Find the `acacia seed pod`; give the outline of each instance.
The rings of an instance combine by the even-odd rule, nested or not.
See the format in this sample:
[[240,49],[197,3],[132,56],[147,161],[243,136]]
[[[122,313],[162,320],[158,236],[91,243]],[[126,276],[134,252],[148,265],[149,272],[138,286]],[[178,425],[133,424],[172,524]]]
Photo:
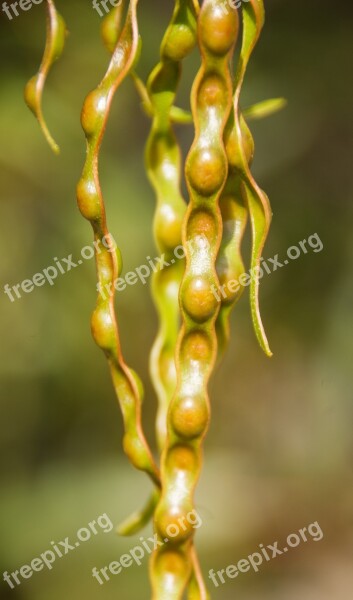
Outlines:
[[[108,248],[106,244],[96,244],[96,259],[99,293],[91,321],[92,334],[96,342],[105,353],[109,364],[113,382],[123,416],[125,431],[123,442],[124,449],[132,464],[138,469],[145,471],[159,487],[159,473],[142,430],[141,415],[142,386],[136,374],[126,365],[122,354],[114,305],[114,283],[118,278],[121,267],[121,261],[111,242]],[[138,30],[136,9],[138,0],[130,0],[129,8],[124,27],[116,46],[106,74],[98,87],[87,96],[83,108],[81,119],[87,142],[87,154],[82,176],[77,189],[77,199],[79,208],[84,217],[90,220],[94,233],[95,242],[111,239],[107,225],[103,196],[100,187],[98,166],[99,152],[113,97],[116,90],[129,73],[134,63],[138,49]]]
[[[162,496],[156,510],[155,527],[161,537],[169,540],[175,561],[182,561],[193,539],[193,532],[178,531],[174,537],[168,527],[176,516],[185,515],[193,508],[193,495],[200,471],[202,459],[202,442],[208,426],[209,416],[209,403],[207,391],[207,383],[213,368],[217,349],[215,326],[219,305],[210,298],[211,285],[219,285],[215,265],[222,234],[222,224],[219,201],[227,176],[227,158],[223,140],[224,132],[232,104],[232,83],[229,65],[238,30],[238,20],[236,11],[230,11],[225,19],[219,19],[222,1],[204,0],[198,19],[198,35],[202,64],[194,83],[192,93],[192,109],[195,125],[195,139],[186,162],[186,176],[190,197],[190,201],[183,226],[183,244],[186,249],[186,268],[180,291],[180,301],[183,323],[176,352],[177,387],[168,412],[168,433],[165,451],[162,456]],[[158,563],[163,551],[157,549],[151,567],[154,600],[181,600],[190,579],[190,571],[186,566],[179,572],[178,589],[173,593],[160,592]],[[179,419],[178,414],[186,397],[192,400],[195,411],[195,437],[190,435],[190,419]],[[199,235],[199,226],[194,232],[191,228],[189,219],[194,223],[206,222],[210,215],[214,225],[211,244]],[[214,101],[218,96],[223,100],[218,104]]]

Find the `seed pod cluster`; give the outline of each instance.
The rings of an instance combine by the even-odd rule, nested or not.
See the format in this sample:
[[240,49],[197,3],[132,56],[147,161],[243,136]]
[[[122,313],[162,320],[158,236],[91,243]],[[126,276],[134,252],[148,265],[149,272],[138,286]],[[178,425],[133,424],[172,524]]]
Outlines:
[[[93,227],[99,293],[91,321],[92,335],[107,358],[124,421],[124,449],[132,464],[149,475],[155,486],[147,505],[123,523],[117,531],[126,535],[136,533],[154,514],[154,525],[160,545],[153,555],[151,565],[153,600],[182,600],[186,592],[188,600],[205,600],[209,598],[202,576],[193,540],[194,528],[187,518],[194,510],[194,493],[202,463],[202,444],[211,418],[207,386],[217,358],[223,352],[229,337],[229,316],[242,291],[241,277],[246,275],[241,248],[248,217],[252,229],[251,280],[250,295],[253,324],[261,347],[271,355],[259,312],[259,273],[261,256],[271,220],[271,212],[267,196],[256,183],[250,169],[254,151],[253,139],[239,104],[246,69],[264,22],[263,0],[248,0],[242,4],[242,41],[234,81],[231,72],[232,55],[238,36],[239,24],[238,11],[225,7],[224,0],[203,0],[201,10],[197,0],[176,0],[173,15],[162,42],[159,63],[152,72],[145,87],[134,71],[139,51],[139,36],[137,20],[137,0],[130,0],[123,29],[124,0],[103,21],[101,30],[104,42],[112,56],[107,72],[99,85],[86,97],[81,117],[87,143],[87,154],[82,176],[76,189],[79,210]],[[115,288],[122,266],[120,253],[109,233],[99,178],[99,153],[115,92],[128,75],[132,76],[152,125],[146,148],[146,169],[157,199],[154,223],[155,244],[168,265],[153,274],[152,291],[159,319],[159,330],[150,356],[150,369],[159,404],[156,428],[161,457],[161,475],[144,436],[141,420],[142,383],[134,371],[125,364],[121,348],[114,304]],[[62,52],[65,38],[65,26],[52,0],[47,0],[48,20],[46,49],[39,72],[27,85],[25,93],[26,102],[37,117],[52,148],[57,152],[58,148],[48,130],[42,115],[41,101],[44,83],[52,65]],[[174,105],[183,60],[199,41],[201,64],[191,92],[192,115]],[[195,138],[186,161],[185,172],[190,201],[187,207],[180,189],[182,163],[181,154],[173,128],[174,122],[195,124]],[[246,114],[257,118],[276,109],[284,100],[277,99],[253,106]],[[175,251],[180,244],[183,248],[182,258]]]
[[[228,162],[223,139],[225,128],[232,106],[232,80],[230,70],[230,60],[238,34],[238,19],[236,10],[224,13],[221,2],[207,0],[203,3],[198,19],[198,35],[202,64],[194,83],[192,93],[192,110],[195,126],[195,138],[186,162],[186,176],[190,200],[183,226],[183,242],[186,253],[186,268],[180,291],[180,303],[183,322],[176,353],[177,387],[168,411],[167,440],[162,459],[162,496],[156,510],[155,521],[156,530],[161,539],[170,541],[167,547],[156,552],[152,565],[153,599],[182,598],[191,575],[188,557],[192,547],[193,527],[180,528],[177,523],[194,508],[193,496],[202,463],[202,442],[208,427],[209,417],[208,381],[214,364],[217,348],[215,325],[219,307],[211,286],[218,287],[216,260],[222,235],[222,221],[219,202],[228,174]],[[161,594],[164,579],[175,580],[178,590],[168,595],[168,590]]]
[[138,47],[137,0],[131,0],[125,25],[115,48],[106,74],[98,87],[87,96],[82,111],[81,121],[87,142],[87,154],[82,176],[77,188],[77,198],[80,211],[84,217],[90,221],[97,244],[109,239],[110,245],[99,244],[100,252],[96,252],[96,264],[100,292],[98,295],[96,307],[91,320],[92,334],[97,344],[107,356],[114,385],[123,415],[125,429],[124,442],[124,450],[135,467],[148,473],[154,482],[159,486],[159,474],[144,436],[141,425],[141,407],[142,385],[138,377],[125,363],[121,349],[114,305],[114,282],[118,279],[121,268],[120,254],[114,247],[108,230],[103,199],[99,181],[98,161],[100,148],[115,91],[128,74],[134,63]]
[[63,51],[66,37],[66,26],[62,17],[57,11],[53,0],[46,0],[47,16],[47,25],[46,44],[43,58],[38,73],[30,79],[26,85],[24,92],[24,97],[26,103],[37,119],[44,134],[50,146],[57,155],[60,150],[57,144],[50,133],[44,118],[42,110],[42,98],[44,86],[49,72],[55,61],[59,59]]

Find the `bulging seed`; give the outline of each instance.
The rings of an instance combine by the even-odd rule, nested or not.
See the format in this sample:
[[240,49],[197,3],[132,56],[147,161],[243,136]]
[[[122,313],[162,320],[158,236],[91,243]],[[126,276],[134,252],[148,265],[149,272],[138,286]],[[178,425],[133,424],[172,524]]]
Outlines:
[[181,236],[181,231],[183,216],[180,209],[164,202],[155,216],[154,227],[154,231],[155,235],[158,240],[160,249],[163,252],[174,252],[174,249],[182,243]]
[[217,306],[217,300],[212,292],[212,285],[216,283],[206,276],[198,276],[196,277],[190,277],[184,284],[182,290],[182,301],[183,307],[189,316],[197,323],[202,323],[208,320],[215,313]]
[[201,42],[210,53],[222,56],[228,53],[234,44],[238,32],[239,22],[236,10],[230,10],[226,13],[221,5],[218,6],[209,2],[202,12],[200,18],[200,38]]
[[85,178],[81,178],[77,186],[77,200],[79,209],[83,217],[90,221],[94,221],[99,219],[101,215],[101,209],[99,196],[97,191],[95,182],[93,178],[89,179]]
[[209,334],[201,330],[194,329],[187,334],[182,341],[180,352],[183,358],[183,362],[194,361],[199,361],[205,363],[211,362],[212,357],[212,348],[213,344]]
[[187,396],[179,399],[179,402],[176,402],[173,407],[171,417],[171,422],[176,433],[182,438],[190,440],[200,436],[205,430],[208,424],[209,417],[207,408],[202,397],[198,396]]
[[187,164],[187,176],[191,185],[197,192],[203,196],[209,196],[215,193],[219,188],[224,180],[226,173],[226,164],[222,152],[210,146],[209,147],[196,149],[192,152]]
[[114,336],[114,325],[110,311],[109,306],[105,305],[106,306],[97,307],[94,311],[91,318],[91,324],[92,334],[98,346],[104,350],[111,350],[114,345],[115,341]]
[[81,124],[84,131],[87,136],[93,136],[97,131],[104,118],[107,107],[107,95],[98,89],[89,93],[84,103],[81,116]]
[[164,57],[172,61],[177,62],[181,61],[187,56],[188,56],[195,46],[196,42],[195,32],[188,25],[176,23],[176,24],[171,25],[168,31],[165,42],[163,46],[163,53]]
[[222,77],[220,77],[218,73],[210,73],[205,76],[202,81],[198,93],[198,105],[200,110],[205,110],[214,107],[223,111],[227,103],[227,93],[226,95],[227,88],[226,84]]
[[[188,221],[186,234],[188,240],[192,240],[199,236],[201,236],[207,240],[208,244],[213,246],[217,240],[219,226],[217,221],[211,212],[203,209],[196,209],[191,212]],[[192,245],[194,248],[194,244],[192,241]]]

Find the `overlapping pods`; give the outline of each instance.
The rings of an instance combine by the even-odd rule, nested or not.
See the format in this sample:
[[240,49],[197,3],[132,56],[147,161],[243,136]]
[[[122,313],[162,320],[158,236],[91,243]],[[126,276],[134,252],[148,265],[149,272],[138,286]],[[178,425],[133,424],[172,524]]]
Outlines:
[[[156,511],[155,520],[156,530],[161,539],[170,541],[167,545],[156,552],[152,566],[153,599],[181,598],[190,578],[190,563],[188,559],[193,537],[193,526],[180,527],[180,522],[188,522],[184,519],[194,508],[193,495],[201,467],[202,457],[202,442],[208,426],[210,412],[207,385],[215,360],[217,349],[215,325],[219,307],[211,287],[218,287],[216,260],[222,235],[222,221],[219,202],[228,174],[228,162],[223,139],[225,128],[232,106],[232,81],[230,69],[230,60],[238,33],[238,19],[236,10],[226,13],[222,10],[222,2],[206,0],[202,6],[198,21],[198,39],[203,61],[192,90],[192,109],[195,126],[195,138],[186,162],[186,175],[190,200],[183,226],[183,243],[186,250],[186,268],[180,291],[180,303],[183,323],[176,353],[177,387],[169,408],[166,446],[162,458],[162,495]],[[170,593],[164,588],[168,581],[173,582]]]
[[[113,9],[102,25],[103,39],[112,56],[106,75],[98,86],[85,100],[81,119],[87,142],[87,158],[77,190],[78,208],[92,226],[94,234],[99,293],[91,322],[93,337],[107,357],[125,425],[124,448],[133,466],[148,473],[155,485],[155,490],[145,509],[135,514],[120,528],[123,533],[134,533],[155,513],[155,527],[161,546],[155,551],[151,564],[153,600],[182,600],[187,589],[189,600],[207,600],[208,596],[202,577],[193,541],[193,522],[187,517],[194,512],[194,492],[202,464],[202,444],[211,417],[207,386],[217,356],[223,351],[229,336],[229,315],[243,288],[234,284],[245,274],[240,247],[249,215],[252,231],[251,282],[250,294],[253,323],[260,344],[267,354],[271,355],[259,312],[259,265],[271,218],[271,212],[267,196],[256,183],[249,169],[255,146],[239,105],[240,95],[247,65],[264,23],[263,0],[250,0],[242,5],[242,43],[233,86],[231,70],[231,59],[238,34],[238,11],[225,7],[224,0],[204,0],[200,11],[197,0],[175,0],[174,12],[161,46],[161,60],[150,76],[146,89],[133,72],[138,53],[137,0],[130,0],[124,27],[120,34],[124,3]],[[160,322],[159,330],[151,355],[151,372],[159,403],[157,435],[161,452],[161,478],[142,430],[141,419],[142,384],[135,372],[126,365],[121,350],[114,304],[115,284],[121,271],[120,253],[109,234],[98,172],[99,153],[114,93],[130,72],[143,96],[145,107],[153,120],[146,151],[147,172],[157,196],[154,229],[156,244],[170,265],[153,276],[153,293]],[[190,122],[190,115],[174,106],[182,61],[193,48],[198,38],[202,61],[192,89],[192,117],[195,127],[195,138],[186,162],[186,178],[190,199],[188,210],[180,192],[181,156],[172,125],[173,121]],[[41,101],[44,83],[50,68],[62,52],[65,36],[65,26],[52,0],[47,0],[48,17],[47,44],[39,72],[27,85],[25,95],[27,103],[35,114],[52,148],[59,151],[43,119]],[[182,242],[186,266],[175,251]],[[182,326],[178,336],[178,323],[181,314]]]
[[[159,404],[156,427],[157,437],[160,449],[165,448],[167,412],[176,385],[175,352],[179,328],[180,313],[178,300],[180,283],[184,270],[183,250],[181,246],[182,224],[186,209],[186,204],[181,194],[180,186],[181,174],[181,154],[173,128],[172,121],[181,116],[185,118],[180,110],[173,106],[181,71],[181,62],[195,46],[197,41],[196,28],[197,8],[191,0],[176,0],[172,19],[161,44],[161,60],[149,77],[147,87],[148,99],[153,119],[151,130],[146,149],[146,165],[150,181],[156,193],[157,201],[154,223],[154,231],[157,247],[169,265],[154,274],[152,284],[153,295],[159,318],[159,331],[151,352],[150,369]],[[206,598],[205,587],[201,574],[195,550],[193,548],[189,554],[194,576],[189,588],[189,598]]]

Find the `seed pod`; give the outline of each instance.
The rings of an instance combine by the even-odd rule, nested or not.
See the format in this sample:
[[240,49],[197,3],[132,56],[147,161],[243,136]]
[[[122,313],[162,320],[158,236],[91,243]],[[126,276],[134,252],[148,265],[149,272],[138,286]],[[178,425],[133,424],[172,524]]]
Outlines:
[[153,114],[153,121],[146,149],[146,165],[148,176],[156,194],[157,204],[154,219],[154,235],[158,250],[165,255],[168,266],[153,274],[152,287],[153,295],[159,318],[159,331],[151,352],[150,367],[152,378],[157,394],[159,407],[157,419],[157,437],[160,449],[163,450],[166,434],[166,415],[170,400],[175,390],[176,380],[174,354],[178,335],[180,314],[178,300],[179,288],[184,269],[184,260],[176,255],[175,251],[181,249],[181,235],[182,223],[186,209],[186,203],[182,196],[180,188],[181,172],[181,152],[176,139],[171,120],[171,113],[181,72],[181,60],[187,56],[197,43],[196,30],[196,17],[191,0],[177,0],[171,21],[164,36],[161,47],[161,60],[148,78],[147,89]]
[[[132,464],[138,469],[145,471],[158,486],[159,484],[159,473],[143,433],[141,423],[141,407],[142,385],[138,377],[126,364],[122,355],[114,306],[114,282],[118,279],[121,268],[121,262],[112,242],[107,226],[103,196],[100,187],[98,166],[99,152],[114,94],[133,66],[138,48],[138,30],[136,10],[138,0],[130,0],[126,22],[115,49],[106,74],[98,87],[87,96],[83,107],[81,119],[87,142],[87,155],[82,176],[77,189],[78,206],[83,216],[91,222],[97,247],[96,260],[99,293],[95,310],[92,316],[91,324],[93,337],[107,357],[115,389],[122,411],[125,429],[124,440],[124,449]],[[105,244],[99,243],[105,239]],[[109,246],[106,240],[110,240]]]
[[242,196],[239,175],[230,168],[227,182],[220,200],[220,206],[223,224],[223,234],[216,265],[217,273],[219,280],[219,289],[215,292],[220,303],[220,308],[216,323],[218,346],[218,356],[220,359],[229,341],[229,321],[230,313],[241,296],[244,288],[241,283],[241,277],[244,276],[245,270],[241,252],[241,245],[245,231],[248,217],[247,207],[244,203]]
[[26,85],[24,92],[24,97],[26,103],[37,119],[49,145],[57,155],[60,151],[59,147],[51,135],[43,116],[42,107],[42,98],[44,86],[49,72],[54,63],[61,55],[63,51],[66,35],[66,26],[62,17],[57,11],[53,0],[47,0],[46,6],[47,10],[47,22],[46,45],[42,61],[38,73],[30,79]]
[[220,197],[227,178],[228,162],[223,140],[224,132],[232,106],[232,83],[229,66],[238,31],[238,19],[235,11],[224,14],[221,1],[204,0],[198,19],[198,37],[202,60],[202,64],[194,82],[191,102],[196,131],[194,141],[186,162],[186,176],[190,200],[183,226],[183,244],[186,251],[186,268],[180,291],[180,303],[183,323],[176,352],[177,387],[169,409],[166,447],[162,457],[162,495],[156,511],[155,526],[160,538],[169,540],[168,549],[171,565],[169,576],[176,579],[178,587],[173,591],[167,588],[162,595],[160,560],[164,552],[159,550],[155,553],[151,569],[154,600],[181,599],[190,579],[190,565],[185,559],[192,548],[193,528],[178,528],[178,522],[193,510],[193,495],[201,467],[202,457],[202,442],[208,428],[209,416],[208,381],[214,365],[217,349],[215,326],[219,306],[212,292],[212,285],[219,286],[215,265],[222,235],[222,222],[219,204]]
[[264,8],[262,0],[251,0],[242,6],[243,30],[242,46],[235,81],[234,110],[234,123],[227,127],[228,137],[226,144],[229,152],[234,158],[234,167],[239,169],[241,180],[241,189],[244,200],[248,207],[252,231],[252,239],[250,298],[252,318],[256,335],[260,345],[268,356],[272,355],[261,319],[259,305],[259,280],[260,260],[269,229],[272,215],[268,197],[259,187],[253,177],[250,170],[246,147],[246,140],[251,146],[251,134],[242,116],[239,105],[240,95],[245,74],[252,52],[259,38],[264,22]]
[[[176,251],[181,249],[181,225],[187,207],[180,190],[181,170],[181,152],[176,139],[172,125],[176,112],[174,102],[181,71],[181,62],[197,44],[195,7],[190,0],[176,0],[173,16],[162,41],[161,50],[161,60],[149,77],[147,85],[148,104],[153,117],[151,130],[146,149],[146,166],[148,175],[156,194],[157,202],[154,221],[154,233],[157,247],[169,265],[153,274],[152,291],[159,319],[159,330],[150,355],[150,367],[151,375],[158,399],[158,410],[156,428],[159,449],[163,450],[166,438],[167,411],[176,386],[176,376],[174,355],[179,329],[180,313],[178,299],[180,283],[184,270],[184,261]],[[201,575],[194,577],[194,587],[198,590],[203,583]],[[197,561],[196,553],[192,551],[191,562]],[[160,580],[166,575],[161,573]]]

